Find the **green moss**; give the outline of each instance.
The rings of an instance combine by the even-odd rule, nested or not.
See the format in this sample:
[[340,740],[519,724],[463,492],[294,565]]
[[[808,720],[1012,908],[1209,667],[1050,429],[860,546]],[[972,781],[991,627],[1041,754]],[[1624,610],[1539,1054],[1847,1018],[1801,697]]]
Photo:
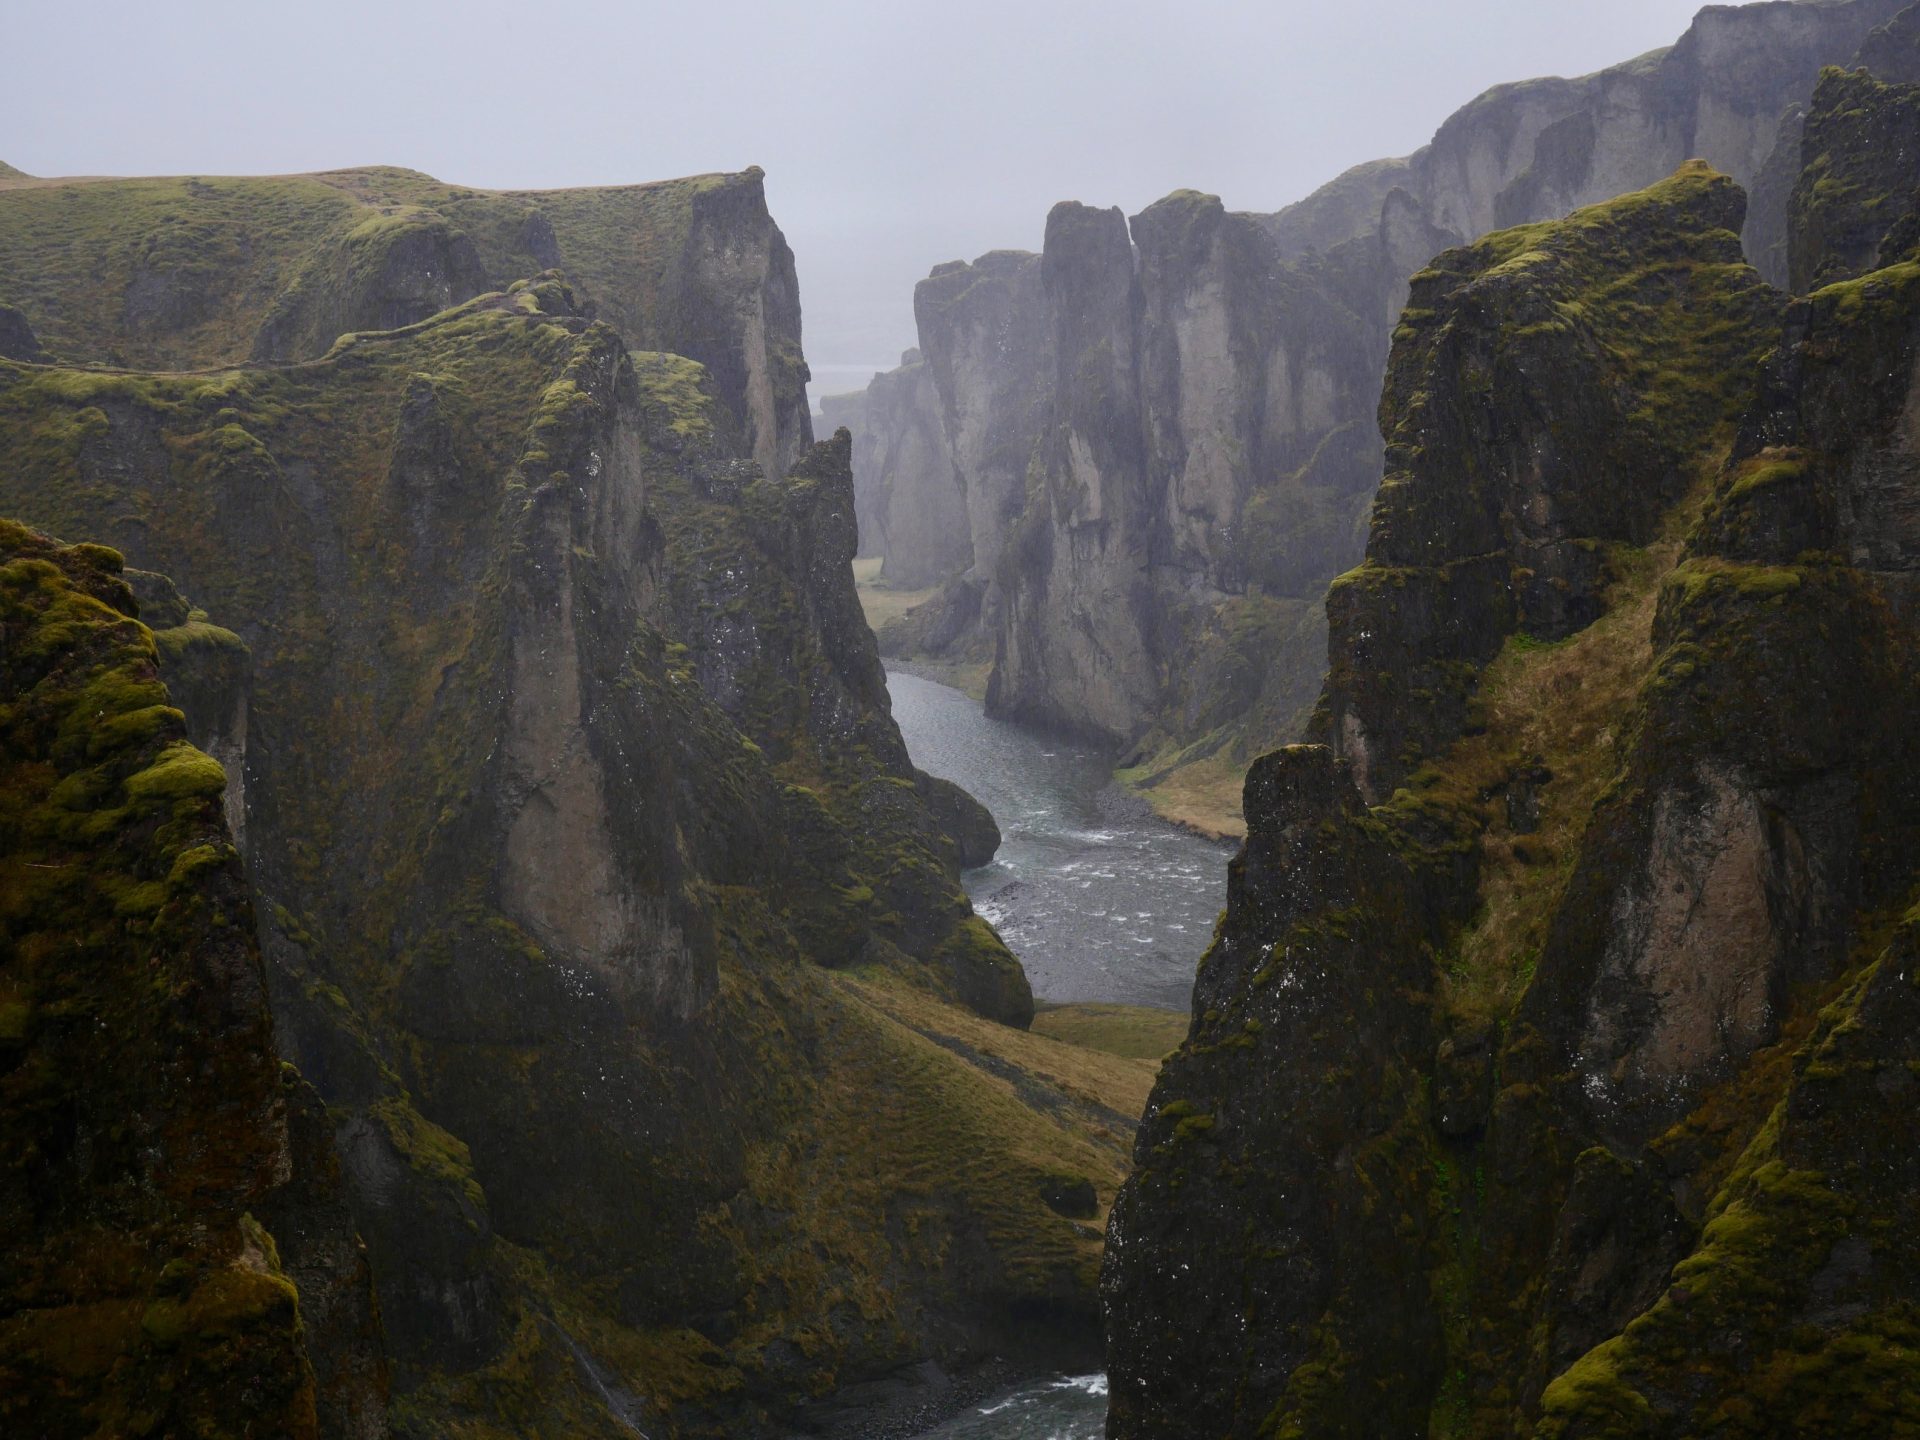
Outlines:
[[[221,814],[222,771],[183,739],[184,721],[153,676],[154,641],[136,620],[117,554],[100,547],[68,547],[0,521],[0,952],[7,956],[0,1020],[9,1073],[0,1111],[0,1170],[41,1172],[39,1201],[9,1231],[10,1313],[0,1317],[0,1427],[64,1434],[314,1434],[315,1398],[294,1288],[280,1273],[273,1240],[246,1212],[284,1179],[285,1139],[281,1087],[251,915],[230,863],[235,854]],[[87,1166],[47,1165],[85,1135]]]
[[218,762],[184,742],[176,742],[162,750],[154,763],[127,778],[124,783],[129,796],[139,801],[168,802],[197,797],[216,796],[225,791],[226,774]]
[[644,400],[659,409],[666,429],[682,439],[694,440],[708,438],[714,433],[714,400],[709,391],[706,368],[697,362],[663,352],[642,352],[633,356],[634,369]]
[[471,1153],[464,1142],[424,1117],[404,1097],[392,1096],[375,1103],[371,1113],[380,1120],[395,1148],[415,1167],[430,1177],[451,1184],[463,1193],[475,1212],[468,1223],[477,1227],[486,1208],[486,1197],[473,1173]]

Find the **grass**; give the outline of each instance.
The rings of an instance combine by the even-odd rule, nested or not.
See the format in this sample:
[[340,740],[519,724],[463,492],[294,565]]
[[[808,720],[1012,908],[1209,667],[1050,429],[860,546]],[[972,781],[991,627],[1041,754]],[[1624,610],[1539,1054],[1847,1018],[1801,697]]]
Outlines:
[[[1410,777],[1407,789],[1422,798],[1448,801],[1478,812],[1481,822],[1481,906],[1443,966],[1442,999],[1457,1015],[1497,1019],[1509,1013],[1531,979],[1560,893],[1569,877],[1595,803],[1619,769],[1630,709],[1653,660],[1651,624],[1663,581],[1679,561],[1683,538],[1697,520],[1708,488],[1704,482],[1668,516],[1660,539],[1644,549],[1615,548],[1612,557],[1618,575],[1606,615],[1566,641],[1545,644],[1516,633],[1483,674],[1479,701],[1485,730],[1459,740],[1439,761]],[[1539,790],[1539,827],[1531,833],[1515,833],[1505,816],[1504,789],[1515,772],[1537,761],[1553,775]]]
[[854,560],[853,569],[860,603],[869,625],[876,633],[887,623],[904,615],[933,596],[938,591],[938,586],[912,590],[894,589],[880,576],[884,561],[879,557],[867,557]]
[[[303,286],[336,284],[335,258],[396,227],[443,222],[472,239],[492,288],[500,289],[548,268],[531,239],[545,225],[567,273],[591,293],[601,313],[635,348],[679,350],[688,319],[667,302],[696,224],[699,197],[754,177],[710,175],[631,186],[544,192],[485,191],[447,184],[417,172],[387,166],[304,175],[244,177],[80,178],[46,181],[0,178],[0,297],[22,309],[48,351],[67,362],[151,369],[193,369],[244,362],[276,305]],[[146,319],[131,324],[125,307],[130,292],[144,297]]]
[[1234,747],[1225,747],[1202,759],[1164,769],[1158,760],[1115,771],[1115,779],[1145,798],[1159,817],[1212,839],[1244,839],[1247,827],[1242,806],[1246,767]]
[[1044,1004],[1037,1009],[1031,1032],[1049,1039],[1127,1059],[1160,1062],[1186,1039],[1190,1018],[1182,1013],[1154,1008],[1113,1004]]

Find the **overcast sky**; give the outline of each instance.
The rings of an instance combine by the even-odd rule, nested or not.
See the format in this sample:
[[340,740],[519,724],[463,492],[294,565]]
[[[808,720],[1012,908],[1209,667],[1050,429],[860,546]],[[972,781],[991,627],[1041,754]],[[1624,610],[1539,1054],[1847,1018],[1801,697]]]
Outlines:
[[771,205],[798,256],[808,353],[827,389],[850,388],[913,341],[911,286],[935,263],[1002,247],[1038,248],[1048,207],[1068,198],[1136,211],[1175,187],[1214,191],[1234,209],[1275,210],[1356,162],[1415,150],[1447,114],[1490,84],[1544,74],[1582,74],[1676,40],[1698,0],[970,0],[803,0],[780,4],[728,0],[526,3],[331,0],[327,3],[0,0],[0,158],[34,174],[261,173],[389,162],[483,188],[621,183],[761,164]]

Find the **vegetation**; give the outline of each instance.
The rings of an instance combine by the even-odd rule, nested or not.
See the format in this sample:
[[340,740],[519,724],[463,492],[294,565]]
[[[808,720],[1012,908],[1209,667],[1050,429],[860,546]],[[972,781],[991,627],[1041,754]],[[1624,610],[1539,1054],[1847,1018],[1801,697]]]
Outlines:
[[1173,1051],[1186,1036],[1189,1020],[1183,1013],[1115,1004],[1071,1003],[1042,1005],[1037,1012],[1032,1029],[1034,1034],[1128,1059],[1158,1062]]
[[[60,360],[150,370],[189,369],[241,363],[256,355],[305,359],[321,356],[341,330],[387,328],[373,318],[411,260],[405,242],[429,235],[439,248],[438,274],[464,282],[407,320],[562,265],[636,349],[685,347],[692,276],[687,259],[701,198],[759,177],[718,175],[600,190],[510,193],[451,186],[410,170],[377,167],[300,176],[83,179],[12,186],[0,191],[0,294],[24,312],[44,345]],[[464,245],[474,257],[463,272],[458,253]]]
[[[17,465],[0,487],[4,505],[60,532],[119,540],[146,566],[180,577],[206,610],[157,601],[154,656],[169,667],[251,649],[250,723],[268,736],[326,734],[326,745],[278,744],[248,774],[249,870],[270,908],[270,972],[283,1046],[326,1082],[332,1125],[389,1198],[363,1221],[399,1385],[399,1434],[619,1434],[585,1367],[637,1387],[634,1416],[694,1433],[780,1427],[794,1404],[930,1354],[963,1367],[1051,1316],[1083,1364],[1097,1330],[1098,1221],[1117,1187],[1152,1067],[1008,1030],[975,1012],[1023,1019],[1024,979],[958,890],[954,843],[930,820],[880,698],[884,679],[837,551],[853,549],[845,453],[827,446],[782,478],[741,463],[705,367],[672,354],[631,354],[564,281],[548,276],[395,331],[346,336],[322,358],[277,368],[158,375],[0,365],[0,434]],[[573,694],[545,663],[563,652],[596,687],[574,723],[608,808],[564,830],[564,875],[610,857],[654,928],[617,963],[543,924],[502,886],[499,833],[524,800],[510,758],[540,734],[511,711],[517,694],[563,716]],[[137,772],[144,795],[208,801],[217,766],[161,746]],[[148,914],[173,868],[115,893],[126,914]],[[226,854],[192,845],[173,858],[184,878]],[[568,595],[572,631],[540,629]],[[5,1009],[0,1025],[30,1030],[33,1010]]]
[[289,1437],[317,1436],[316,1392],[295,1291],[272,1238],[252,1217],[286,1178],[281,1089],[248,898],[219,805],[226,778],[218,764],[185,741],[183,720],[157,676],[154,637],[137,619],[118,553],[98,545],[67,546],[0,520],[0,952],[0,1218],[9,1242],[0,1281],[0,1426],[40,1434],[242,1434],[264,1424]]

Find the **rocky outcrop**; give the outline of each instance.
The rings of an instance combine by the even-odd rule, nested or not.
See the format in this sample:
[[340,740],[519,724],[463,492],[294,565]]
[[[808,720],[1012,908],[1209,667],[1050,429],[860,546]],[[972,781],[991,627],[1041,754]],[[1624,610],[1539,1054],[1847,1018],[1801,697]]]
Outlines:
[[[1644,546],[1691,481],[1697,454],[1746,402],[1758,353],[1770,340],[1771,294],[1741,260],[1737,236],[1745,200],[1735,185],[1696,162],[1662,185],[1553,225],[1500,232],[1475,246],[1447,253],[1415,278],[1389,369],[1381,408],[1388,453],[1364,564],[1336,580],[1328,594],[1331,670],[1314,731],[1346,756],[1364,794],[1380,801],[1463,730],[1476,675],[1516,629],[1541,642],[1559,641],[1597,619],[1614,572],[1609,546]],[[1603,284],[1614,287],[1605,306],[1590,299]]]
[[883,576],[890,585],[905,589],[927,588],[971,567],[972,553],[965,495],[946,446],[938,396],[931,367],[917,359],[876,378],[864,394],[863,439],[868,451],[862,458],[873,525],[872,553],[884,556]]
[[[1335,592],[1322,746],[1286,751],[1255,764],[1227,916],[1201,968],[1189,1041],[1164,1066],[1110,1232],[1106,1271],[1115,1436],[1167,1434],[1198,1413],[1211,1434],[1896,1434],[1920,1424],[1909,1334],[1920,1238],[1906,1219],[1917,1183],[1895,1137],[1915,1121],[1909,1029],[1920,758],[1904,720],[1915,700],[1913,400],[1920,321],[1910,264],[1898,263],[1787,305],[1738,260],[1739,195],[1725,178],[1692,166],[1651,191],[1446,254],[1416,280],[1381,407],[1390,465],[1363,571]],[[1851,85],[1846,107],[1905,104],[1896,90]],[[1845,134],[1880,135],[1887,116],[1850,116]],[[1794,253],[1796,273],[1818,274],[1828,255]]]
[[732,442],[771,474],[797,461],[811,441],[797,283],[791,251],[767,211],[761,170],[624,187],[542,192],[493,192],[450,186],[411,170],[377,168],[278,178],[79,180],[0,189],[0,293],[32,315],[48,350],[61,360],[163,369],[317,358],[345,333],[396,328],[546,270],[562,269],[633,348],[680,353],[705,365]]
[[1920,244],[1920,231],[1914,228],[1916,172],[1920,170],[1920,85],[1884,83],[1867,70],[1824,72],[1804,125],[1805,167],[1790,202],[1792,288],[1800,293],[1837,280],[1849,279],[1907,258]]
[[[254,338],[251,358],[257,361],[282,361],[323,355],[339,337],[353,332],[395,329],[414,324],[492,288],[471,239],[433,212],[407,209],[370,216],[323,248],[276,303]],[[127,327],[137,330],[155,319],[142,297],[148,288],[144,272],[128,287]]]
[[[1653,184],[1697,156],[1742,184],[1761,179],[1743,225],[1746,249],[1784,283],[1785,229],[1801,134],[1782,113],[1807,102],[1822,65],[1848,60],[1865,42],[1898,49],[1900,0],[1708,7],[1674,47],[1587,77],[1499,86],[1463,108],[1413,157],[1361,166],[1275,216],[1241,216],[1184,191],[1111,229],[1116,249],[1074,247],[1063,229],[1042,264],[1006,255],[937,270],[916,295],[921,337],[947,412],[947,446],[973,518],[973,557],[922,614],[899,621],[882,642],[898,655],[963,652],[995,664],[990,699],[997,712],[1085,732],[1118,744],[1138,783],[1153,785],[1196,763],[1236,769],[1266,745],[1298,737],[1320,679],[1321,592],[1360,556],[1366,504],[1381,473],[1373,403],[1410,279],[1440,250]],[[980,308],[987,296],[1016,296],[970,366],[944,364],[946,315],[927,300],[946,288]],[[1116,309],[1095,338],[1072,307],[1096,298]],[[1002,462],[988,473],[966,457],[984,435]],[[1138,272],[1120,296],[1124,243]],[[1116,449],[1098,462],[1089,458],[1095,432]],[[885,543],[908,543],[896,524]]]
[[953,782],[916,770],[916,781],[924,801],[935,820],[955,843],[962,868],[976,868],[990,863],[999,848],[1002,837],[997,823],[985,806]]
[[222,810],[223,767],[191,744],[160,673],[165,660],[111,549],[65,545],[0,521],[0,795],[0,871],[7,899],[0,921],[8,962],[0,978],[0,1106],[6,1118],[0,1177],[0,1417],[10,1430],[38,1435],[213,1433],[367,1440],[386,1434],[387,1374],[367,1271],[317,1101],[307,1083],[277,1059],[251,900]]
[[[965,902],[958,871],[992,850],[977,806],[915,772],[888,714],[884,674],[853,590],[854,494],[844,433],[774,474],[755,463],[707,369],[681,355],[632,351],[567,282],[549,274],[397,331],[356,334],[301,366],[162,375],[0,365],[0,428],[15,462],[0,503],[64,533],[107,536],[234,626],[252,664],[218,685],[225,633],[156,586],[154,618],[172,635],[192,734],[244,750],[246,854],[282,1050],[317,1088],[380,1302],[392,1367],[396,1429],[433,1434],[454,1421],[522,1434],[785,1433],[815,1398],[933,1361],[953,1372],[1003,1354],[1037,1366],[1095,1360],[1099,1230],[1047,1199],[1093,1187],[1096,1218],[1120,1182],[1126,1120],[1022,1030],[1033,1004],[1019,965]],[[338,1214],[299,1217],[320,1252],[339,1245]],[[352,1309],[329,1303],[328,1327],[351,1331]]]
[[[915,312],[926,362],[937,391],[943,432],[966,509],[970,576],[987,597],[997,584],[1003,550],[1027,504],[1032,464],[1049,412],[1056,360],[1044,287],[1042,258],[1027,252],[995,250],[970,263],[941,264],[915,288]],[[997,614],[997,597],[982,599],[986,614]]]
[[[1428,1221],[1416,1158],[1424,1142],[1423,1073],[1433,1051],[1432,1019],[1420,997],[1432,988],[1433,957],[1421,943],[1422,901],[1414,874],[1367,819],[1347,768],[1324,748],[1295,747],[1260,758],[1247,777],[1248,842],[1230,867],[1228,913],[1196,977],[1194,1034],[1164,1069],[1135,1143],[1136,1168],[1110,1221],[1106,1279],[1112,1395],[1109,1428],[1114,1435],[1249,1434],[1296,1389],[1313,1391],[1288,1417],[1300,1434],[1419,1434],[1445,1358],[1439,1324],[1424,1296]],[[1399,1226],[1352,1223],[1359,1216],[1405,1217]],[[1345,924],[1328,913],[1336,896]]]
[[[878,468],[873,455],[875,439],[867,420],[867,393],[863,390],[820,397],[820,410],[813,416],[814,432],[830,434],[842,428],[850,433],[852,465],[855,481],[855,511],[858,536],[857,558],[883,558],[881,508],[885,497],[877,482]],[[906,353],[917,359],[917,352]]]
[[47,356],[25,315],[15,307],[0,304],[0,358],[32,363],[43,362]]

